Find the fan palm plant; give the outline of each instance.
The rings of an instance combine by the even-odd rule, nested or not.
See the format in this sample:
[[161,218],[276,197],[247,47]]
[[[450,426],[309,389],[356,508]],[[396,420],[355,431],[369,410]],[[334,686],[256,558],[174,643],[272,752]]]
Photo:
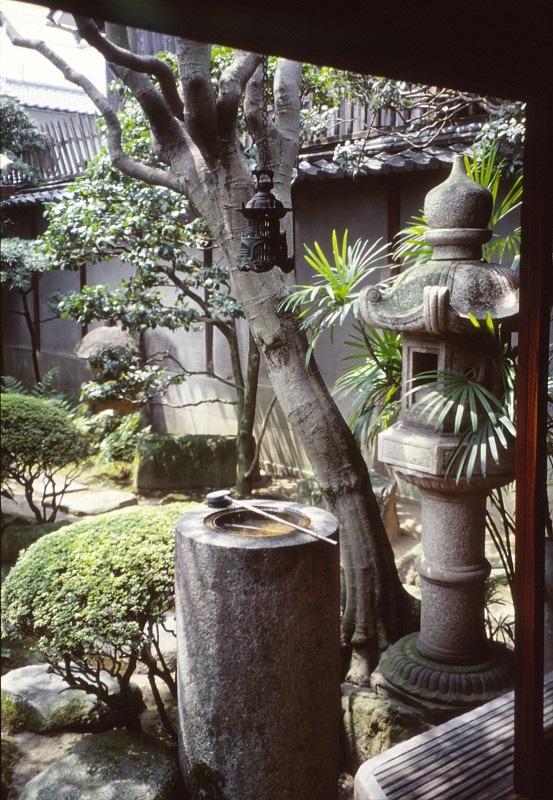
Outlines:
[[290,312],[297,315],[301,330],[310,331],[310,344],[307,354],[306,361],[310,360],[314,348],[320,335],[324,330],[328,330],[333,341],[335,324],[342,325],[351,314],[355,319],[359,319],[359,287],[375,270],[386,266],[387,252],[387,244],[381,245],[379,240],[373,244],[359,239],[352,246],[348,246],[348,230],[344,232],[340,246],[336,230],[332,231],[332,259],[326,256],[319,244],[315,242],[313,248],[304,245],[306,251],[305,258],[318,275],[312,285],[294,286],[294,291],[284,300],[280,307],[280,311]]
[[[446,475],[456,467],[456,481],[471,480],[478,465],[482,475],[486,477],[489,458],[495,463],[499,464],[501,448],[507,450],[515,437],[514,408],[515,364],[510,344],[502,341],[500,328],[496,328],[488,313],[484,326],[470,314],[469,317],[478,335],[477,343],[481,358],[481,362],[466,373],[450,370],[433,371],[417,375],[417,386],[409,389],[408,394],[418,393],[422,380],[427,390],[412,406],[412,410],[425,425],[440,430],[448,419],[452,419],[452,432],[460,439],[447,468]],[[491,391],[482,381],[483,367],[494,373],[496,392]]]
[[351,398],[351,409],[348,422],[358,442],[372,445],[378,432],[387,427],[395,421],[400,407],[402,380],[402,334],[386,330],[378,330],[357,319],[354,324],[352,333],[346,344],[355,351],[343,360],[353,363],[353,367],[345,372],[337,381],[333,391],[338,398]]

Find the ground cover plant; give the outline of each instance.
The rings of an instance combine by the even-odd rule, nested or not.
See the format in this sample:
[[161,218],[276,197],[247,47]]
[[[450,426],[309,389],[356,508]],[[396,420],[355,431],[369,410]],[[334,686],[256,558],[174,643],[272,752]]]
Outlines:
[[[38,657],[45,662],[71,686],[95,695],[111,709],[127,728],[139,728],[131,684],[132,677],[139,663],[144,665],[161,720],[169,734],[174,737],[175,733],[160,694],[159,680],[176,699],[175,679],[165,661],[159,645],[159,637],[165,613],[173,607],[174,579],[174,534],[176,522],[183,513],[198,504],[172,503],[164,506],[149,506],[107,514],[77,522],[42,538],[23,552],[5,580],[2,592],[2,635],[10,641],[26,638],[32,642]],[[110,694],[100,675],[103,669],[117,679],[120,691],[118,695]]]

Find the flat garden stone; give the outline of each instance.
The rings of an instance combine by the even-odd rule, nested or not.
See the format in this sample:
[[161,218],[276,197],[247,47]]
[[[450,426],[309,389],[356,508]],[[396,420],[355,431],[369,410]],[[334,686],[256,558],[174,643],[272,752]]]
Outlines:
[[136,496],[132,493],[119,490],[104,490],[102,491],[86,491],[78,492],[65,496],[60,507],[62,511],[78,516],[96,515],[135,505],[138,503]]
[[[96,697],[81,690],[69,688],[68,684],[59,676],[49,672],[48,664],[38,664],[24,667],[10,671],[2,679],[1,695],[2,707],[2,728],[10,733],[25,731],[41,733],[76,730],[104,730],[116,722],[113,711]],[[108,687],[111,695],[119,691],[118,681],[106,672],[102,676],[102,680]],[[139,687],[133,687],[137,710],[142,706],[141,695]]]
[[346,741],[347,766],[352,774],[368,759],[413,736],[428,730],[431,726],[424,718],[420,711],[410,707],[393,698],[378,695],[368,689],[350,684],[342,684],[342,708]]
[[117,729],[85,738],[26,785],[19,800],[103,800],[169,800],[174,797],[180,781],[176,762],[166,747],[156,739],[144,733]]

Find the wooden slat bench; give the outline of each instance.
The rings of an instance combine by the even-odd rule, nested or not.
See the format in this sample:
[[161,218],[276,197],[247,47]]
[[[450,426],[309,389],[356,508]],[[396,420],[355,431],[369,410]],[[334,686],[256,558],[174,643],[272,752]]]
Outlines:
[[[371,759],[361,766],[355,778],[355,800],[519,800],[522,796],[513,791],[513,717],[514,693],[510,693],[390,749]],[[553,671],[546,676],[544,700],[544,727],[546,734],[553,731]]]

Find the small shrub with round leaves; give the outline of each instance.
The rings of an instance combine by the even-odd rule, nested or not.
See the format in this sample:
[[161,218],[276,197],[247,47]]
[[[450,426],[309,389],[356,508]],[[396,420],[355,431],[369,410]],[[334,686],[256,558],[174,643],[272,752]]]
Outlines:
[[65,491],[80,471],[80,462],[86,455],[87,447],[85,438],[64,410],[45,399],[21,394],[2,394],[0,420],[2,442],[0,472],[2,487],[6,487],[9,481],[14,481],[24,488],[26,499],[38,522],[54,521]]
[[[164,660],[159,644],[160,628],[163,624],[165,612],[172,608],[174,591],[174,533],[177,520],[192,504],[174,503],[163,506],[149,506],[107,514],[74,523],[44,537],[29,547],[20,557],[6,578],[2,591],[2,635],[11,639],[24,637],[32,640],[41,659],[45,661],[72,686],[95,694],[110,706],[131,728],[136,726],[130,680],[139,662],[145,665],[162,722],[170,733],[174,734],[155,681],[162,680],[176,698],[175,679]],[[120,690],[119,696],[110,695],[100,679],[100,670],[106,670],[118,680]]]

